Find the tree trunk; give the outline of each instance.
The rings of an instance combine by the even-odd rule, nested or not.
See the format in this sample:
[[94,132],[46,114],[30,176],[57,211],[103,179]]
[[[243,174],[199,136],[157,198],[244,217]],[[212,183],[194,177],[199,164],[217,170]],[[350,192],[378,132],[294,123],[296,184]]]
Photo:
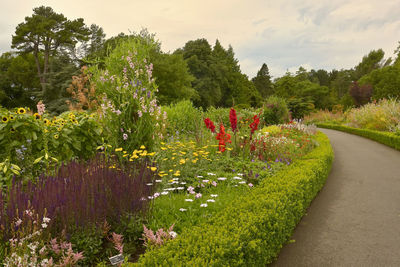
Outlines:
[[34,50],[34,55],[35,61],[37,68],[39,78],[41,86],[43,91],[45,90],[45,85],[46,81],[44,76],[43,76],[41,71],[39,59],[38,52],[38,45],[35,45]]

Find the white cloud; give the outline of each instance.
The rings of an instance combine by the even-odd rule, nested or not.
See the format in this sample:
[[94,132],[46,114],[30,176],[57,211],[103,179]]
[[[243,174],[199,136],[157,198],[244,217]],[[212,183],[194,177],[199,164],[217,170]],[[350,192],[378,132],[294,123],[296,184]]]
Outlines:
[[94,23],[103,27],[109,38],[121,32],[138,31],[143,27],[154,33],[161,42],[163,50],[172,51],[182,46],[189,40],[206,37],[213,46],[217,37],[226,48],[231,43],[240,62],[242,71],[252,78],[263,63],[267,63],[272,75],[276,77],[285,73],[287,69],[292,70],[302,65],[309,69],[314,68],[337,69],[354,67],[369,50],[383,48],[387,57],[391,56],[399,41],[400,19],[397,13],[400,8],[400,1],[364,0],[337,0],[333,1],[295,0],[274,1],[256,0],[249,1],[231,0],[207,0],[203,1],[185,0],[149,0],[145,1],[133,0],[98,1],[58,0],[41,1],[37,0],[3,0],[0,4],[0,53],[10,50],[11,37],[17,25],[23,21],[25,16],[31,16],[33,8],[42,5],[51,6],[57,13],[62,13],[69,19],[83,17],[87,24]]

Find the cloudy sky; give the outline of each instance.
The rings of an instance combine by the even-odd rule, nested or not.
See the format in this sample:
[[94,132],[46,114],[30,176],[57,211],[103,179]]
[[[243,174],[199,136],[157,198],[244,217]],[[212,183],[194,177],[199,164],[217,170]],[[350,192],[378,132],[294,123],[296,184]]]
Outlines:
[[45,1],[33,0],[0,0],[0,53],[10,50],[11,38],[15,31],[16,26],[33,13],[32,9],[41,5],[50,6],[58,13],[62,13],[69,19],[84,18],[86,25],[94,23],[102,27],[109,38],[121,32],[138,31],[145,27],[161,41],[163,51],[172,51],[182,46],[189,40],[205,38],[213,45],[218,38],[224,46],[232,45],[243,72],[252,78],[263,63],[267,63],[271,74],[275,77],[281,76],[288,70],[294,72],[300,65],[309,70],[322,68],[328,70],[354,67],[370,50],[382,48],[385,52],[385,57],[391,57],[400,40],[400,0],[394,0],[246,0],[98,0],[49,0]]

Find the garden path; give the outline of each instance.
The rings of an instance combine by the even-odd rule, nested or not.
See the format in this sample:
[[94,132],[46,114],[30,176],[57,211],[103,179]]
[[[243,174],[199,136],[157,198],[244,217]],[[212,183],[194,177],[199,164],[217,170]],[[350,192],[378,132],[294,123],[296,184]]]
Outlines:
[[335,157],[330,174],[324,187],[314,200],[297,227],[292,237],[295,242],[285,245],[281,251],[277,260],[271,266],[400,266],[400,152],[386,146],[355,135],[327,129],[319,129],[328,135],[334,150]]

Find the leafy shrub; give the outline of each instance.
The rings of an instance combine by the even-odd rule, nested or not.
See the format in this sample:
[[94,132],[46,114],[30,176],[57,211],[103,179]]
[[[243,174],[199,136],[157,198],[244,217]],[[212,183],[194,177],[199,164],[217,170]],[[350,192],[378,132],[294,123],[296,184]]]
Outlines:
[[288,110],[289,108],[290,112],[292,119],[301,119],[305,116],[309,114],[313,109],[314,111],[314,104],[312,99],[308,97],[292,97],[287,100]]
[[395,99],[382,99],[377,102],[369,103],[359,108],[354,108],[346,113],[346,120],[351,127],[360,128],[383,131],[389,131],[400,123],[400,102]]
[[185,230],[174,239],[170,241],[160,248],[147,251],[134,266],[180,265],[201,266],[262,266],[272,261],[276,256],[283,245],[290,237],[296,225],[317,193],[322,187],[329,172],[333,157],[333,153],[327,137],[319,133],[318,140],[320,145],[302,159],[280,172],[272,179],[265,179],[252,192],[236,199],[226,208],[222,210],[209,219],[194,227]]
[[25,179],[32,179],[38,176],[52,163],[74,159],[88,159],[94,155],[97,147],[101,142],[102,129],[94,114],[90,115],[85,112],[66,112],[57,117],[51,117],[47,114],[39,115],[38,113],[30,114],[23,108],[19,108],[15,110],[0,109],[0,117],[2,121],[0,124],[0,158],[4,159],[0,164],[0,185],[9,184],[13,175],[23,175]]
[[175,135],[177,131],[182,134],[197,134],[200,130],[202,126],[202,111],[193,106],[192,102],[188,100],[184,100],[177,103],[166,106],[162,108],[167,114],[167,123],[166,130],[169,135]]
[[266,99],[266,100],[264,104],[264,108],[263,119],[266,125],[278,124],[282,124],[288,122],[289,120],[289,111],[286,104],[285,100],[281,98],[275,96],[271,96]]
[[161,108],[157,104],[156,96],[157,88],[155,81],[152,77],[152,73],[153,65],[148,61],[150,51],[157,45],[150,35],[147,40],[142,40],[139,38],[131,38],[120,42],[105,60],[105,69],[101,69],[97,66],[90,67],[90,70],[93,74],[92,79],[96,86],[96,93],[101,104],[103,121],[109,142],[115,147],[122,147],[126,150],[131,151],[135,148],[144,145],[152,151],[154,140],[163,124],[162,119]]
[[345,117],[343,113],[339,111],[333,112],[328,111],[330,110],[319,110],[317,111],[312,113],[304,117],[304,123],[309,124],[318,123],[322,123],[326,122],[331,123],[342,123],[345,119]]

